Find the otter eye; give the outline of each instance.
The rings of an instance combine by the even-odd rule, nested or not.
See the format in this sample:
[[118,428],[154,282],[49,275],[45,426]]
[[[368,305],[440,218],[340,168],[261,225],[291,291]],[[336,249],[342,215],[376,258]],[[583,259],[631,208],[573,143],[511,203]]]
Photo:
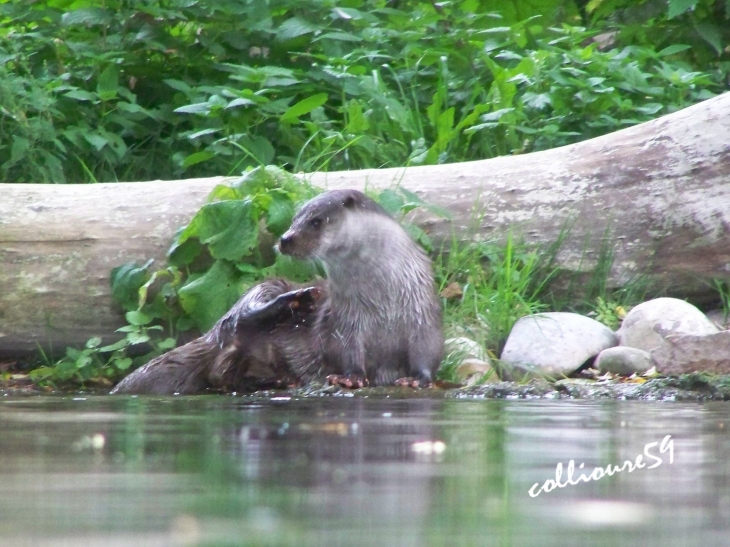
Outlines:
[[309,225],[315,229],[320,227],[322,223],[322,219],[317,217],[315,218],[314,218],[309,221]]

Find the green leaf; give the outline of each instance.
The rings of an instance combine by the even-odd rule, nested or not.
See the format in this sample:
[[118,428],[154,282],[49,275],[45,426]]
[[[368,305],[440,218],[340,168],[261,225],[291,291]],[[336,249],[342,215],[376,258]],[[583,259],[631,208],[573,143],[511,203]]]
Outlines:
[[30,141],[27,139],[16,135],[13,139],[13,143],[11,149],[11,157],[9,161],[4,165],[6,168],[11,166],[15,164],[24,159],[26,155],[30,148]]
[[360,42],[364,40],[361,37],[347,32],[329,32],[316,37],[312,40],[315,42],[322,40],[332,40],[350,42]]
[[261,274],[261,269],[253,265],[254,264],[250,264],[243,262],[237,262],[235,265],[236,270],[242,273],[247,277],[255,278],[257,276]]
[[255,213],[249,200],[230,200],[207,204],[201,208],[180,236],[180,242],[183,243],[191,237],[196,237],[203,243],[208,245],[211,255],[217,259],[238,260],[245,256],[250,256],[258,241],[258,228]]
[[99,76],[97,83],[97,92],[102,100],[108,100],[117,96],[118,76],[119,71],[117,65],[108,65]]
[[698,33],[706,42],[712,46],[719,55],[723,52],[722,36],[719,27],[710,21],[704,21],[696,23],[695,27]]
[[215,186],[208,196],[208,201],[214,201],[235,200],[242,199],[241,193],[236,189],[232,187],[225,184],[220,184]]
[[668,11],[667,16],[669,20],[691,9],[694,9],[697,4],[698,4],[699,0],[668,0]]
[[437,144],[439,152],[442,152],[446,150],[449,144],[455,135],[455,132],[453,131],[455,111],[455,107],[450,107],[439,115],[437,123]]
[[186,135],[189,140],[193,140],[199,137],[211,134],[214,134],[222,130],[220,128],[209,128],[193,132]]
[[211,107],[212,105],[208,102],[201,103],[196,103],[176,108],[173,112],[178,113],[184,113],[199,114],[208,115],[211,111]]
[[126,338],[124,338],[110,345],[104,346],[97,351],[101,352],[106,353],[126,348],[128,346],[128,342]]
[[35,382],[44,380],[52,377],[56,375],[56,371],[55,367],[43,366],[30,371],[28,374],[30,379]]
[[268,139],[262,136],[256,136],[252,137],[247,135],[240,139],[238,144],[243,147],[246,152],[252,156],[259,165],[263,166],[269,164],[273,159],[275,152],[274,147]]
[[187,94],[191,91],[191,87],[186,83],[180,80],[172,79],[164,79],[163,82],[175,90],[180,91]]
[[116,102],[116,107],[120,110],[134,114],[141,113],[147,116],[152,117],[154,116],[147,110],[139,105],[135,103],[131,103],[122,101]]
[[104,9],[98,8],[86,8],[82,9],[77,9],[72,11],[68,11],[62,15],[61,20],[62,25],[68,26],[79,25],[107,25],[110,20],[110,13]]
[[392,216],[396,217],[400,214],[402,209],[405,204],[405,201],[402,195],[394,190],[386,189],[379,194],[376,201]]
[[248,106],[258,104],[254,101],[246,98],[236,98],[229,102],[225,109],[232,108],[242,106]]
[[636,107],[636,110],[645,114],[652,116],[658,112],[663,108],[663,105],[658,103],[648,103],[641,106]]
[[102,341],[100,337],[93,337],[86,342],[85,346],[87,349],[91,349],[95,348],[100,345]]
[[136,310],[125,313],[125,318],[129,324],[137,326],[141,326],[149,324],[154,319],[148,315]]
[[271,76],[266,78],[264,85],[267,87],[284,87],[294,85],[300,82],[299,80],[293,78],[285,77],[281,77]]
[[132,365],[133,361],[131,358],[125,357],[125,358],[114,359],[114,365],[118,370],[122,371],[126,370]]
[[345,129],[346,132],[354,134],[358,134],[366,132],[370,126],[368,119],[365,117],[362,106],[358,100],[351,100],[347,106],[347,125]]
[[409,202],[415,204],[440,217],[447,219],[451,219],[451,214],[448,210],[444,208],[425,201],[419,196],[413,192],[403,187],[399,187],[399,190]]
[[301,116],[309,113],[316,108],[326,103],[328,97],[327,93],[319,93],[306,98],[298,102],[291,107],[281,116],[280,121],[291,121]]
[[681,52],[691,48],[691,45],[678,44],[674,44],[665,48],[658,52],[659,57],[667,56]]
[[276,31],[276,38],[280,41],[287,41],[302,35],[308,34],[316,31],[319,27],[316,26],[305,20],[298,17],[294,17],[284,22]]
[[93,102],[97,100],[97,96],[89,92],[80,89],[76,89],[68,92],[64,94],[64,96],[81,101],[91,101]]
[[522,99],[523,103],[527,106],[531,108],[538,110],[543,110],[548,106],[552,104],[552,102],[549,93],[542,93],[538,94],[531,92],[525,92]]
[[134,263],[127,263],[112,270],[110,280],[113,299],[127,311],[137,309],[139,301],[139,289],[145,284],[149,277],[148,269],[154,261],[151,259],[144,265],[139,267]]
[[273,200],[270,204],[266,212],[267,228],[273,235],[279,237],[287,230],[290,225],[295,212],[295,206],[291,199],[284,193],[271,193]]
[[150,341],[150,336],[143,332],[135,332],[127,335],[127,340],[130,345],[134,345],[146,343]]
[[353,8],[336,7],[332,9],[332,15],[337,18],[348,20],[356,20],[363,19],[364,15],[361,11]]
[[84,139],[90,144],[98,151],[99,151],[110,142],[105,138],[100,135],[92,133],[85,132],[83,135]]
[[235,270],[230,264],[224,261],[218,260],[213,265],[206,273],[193,279],[180,289],[179,293],[180,303],[183,308],[192,318],[200,330],[205,331],[209,330],[222,315],[236,302],[240,295],[240,288]]
[[317,275],[323,275],[318,271],[316,262],[308,261],[295,260],[289,257],[277,253],[274,265],[266,270],[266,276],[279,277],[302,283],[310,281]]
[[162,350],[168,350],[174,348],[177,344],[177,342],[175,338],[170,337],[163,340],[157,344],[157,347]]
[[194,153],[186,157],[183,161],[183,167],[186,168],[196,164],[201,163],[215,157],[214,153],[208,150],[204,150],[199,152]]
[[190,238],[180,244],[176,239],[173,243],[167,254],[169,263],[174,266],[180,267],[189,264],[200,255],[204,248],[204,247],[197,238]]

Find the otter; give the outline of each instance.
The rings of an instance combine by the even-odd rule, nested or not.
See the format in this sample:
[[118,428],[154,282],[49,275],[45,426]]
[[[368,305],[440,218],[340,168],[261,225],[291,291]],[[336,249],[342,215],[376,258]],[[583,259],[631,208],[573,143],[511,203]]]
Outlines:
[[[291,228],[282,236],[279,246],[281,252],[300,259],[316,258],[323,264],[326,272],[328,297],[318,310],[315,329],[326,369],[331,371],[328,382],[348,387],[361,387],[368,384],[383,385],[395,383],[416,387],[431,385],[443,353],[443,342],[441,308],[435,290],[430,259],[405,231],[382,207],[359,191],[350,190],[327,191],[309,201],[294,217]],[[297,367],[299,374],[308,376],[308,372]]]
[[208,389],[231,391],[306,383],[317,380],[348,388],[392,384],[415,387],[426,387],[432,384],[443,353],[442,317],[429,258],[394,219],[374,201],[355,189],[324,192],[305,204],[279,242],[279,252],[296,258],[320,260],[328,278],[308,286],[297,285],[284,280],[270,280],[254,287],[205,335],[153,360],[124,379],[111,393],[199,393]]
[[291,373],[290,362],[317,362],[319,358],[311,342],[314,323],[313,308],[322,295],[322,288],[317,285],[303,288],[282,279],[273,279],[254,286],[203,336],[153,359],[127,376],[112,390],[111,394],[154,394],[161,395],[202,393],[209,390],[224,391],[247,391],[272,387],[285,387],[298,381]]

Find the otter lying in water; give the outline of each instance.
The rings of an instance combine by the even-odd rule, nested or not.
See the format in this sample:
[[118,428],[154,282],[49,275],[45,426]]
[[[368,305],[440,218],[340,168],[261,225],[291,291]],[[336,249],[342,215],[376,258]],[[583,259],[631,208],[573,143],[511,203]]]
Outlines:
[[267,281],[250,289],[224,317],[204,336],[154,359],[125,378],[111,393],[192,394],[210,390],[237,391],[323,380],[346,387],[394,384],[426,387],[432,383],[443,354],[441,309],[435,290],[430,260],[401,227],[377,203],[355,190],[327,191],[308,202],[295,216],[291,227],[281,238],[279,251],[297,258],[319,260],[324,266],[328,279],[304,287],[282,280]]

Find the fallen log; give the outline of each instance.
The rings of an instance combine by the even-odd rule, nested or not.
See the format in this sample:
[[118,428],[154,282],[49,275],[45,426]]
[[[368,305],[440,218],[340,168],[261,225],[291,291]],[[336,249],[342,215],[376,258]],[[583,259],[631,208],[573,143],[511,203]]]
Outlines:
[[[446,165],[311,174],[306,176],[314,185],[329,188],[387,188],[397,183],[452,213],[451,221],[421,213],[415,218],[437,243],[450,241],[454,232],[459,239],[500,239],[510,230],[531,244],[550,244],[557,240],[567,225],[572,226],[556,259],[561,270],[580,272],[594,267],[607,234],[614,258],[608,282],[618,288],[638,274],[646,275],[656,291],[700,300],[711,296],[710,279],[728,276],[730,262],[730,92],[659,119],[573,145],[525,155]],[[235,179],[215,177],[203,179],[79,185],[0,184],[0,355],[15,355],[34,350],[37,345],[58,350],[97,335],[110,336],[123,322],[123,317],[110,298],[109,273],[114,266],[155,257],[161,264],[177,227],[188,222],[214,186]]]

